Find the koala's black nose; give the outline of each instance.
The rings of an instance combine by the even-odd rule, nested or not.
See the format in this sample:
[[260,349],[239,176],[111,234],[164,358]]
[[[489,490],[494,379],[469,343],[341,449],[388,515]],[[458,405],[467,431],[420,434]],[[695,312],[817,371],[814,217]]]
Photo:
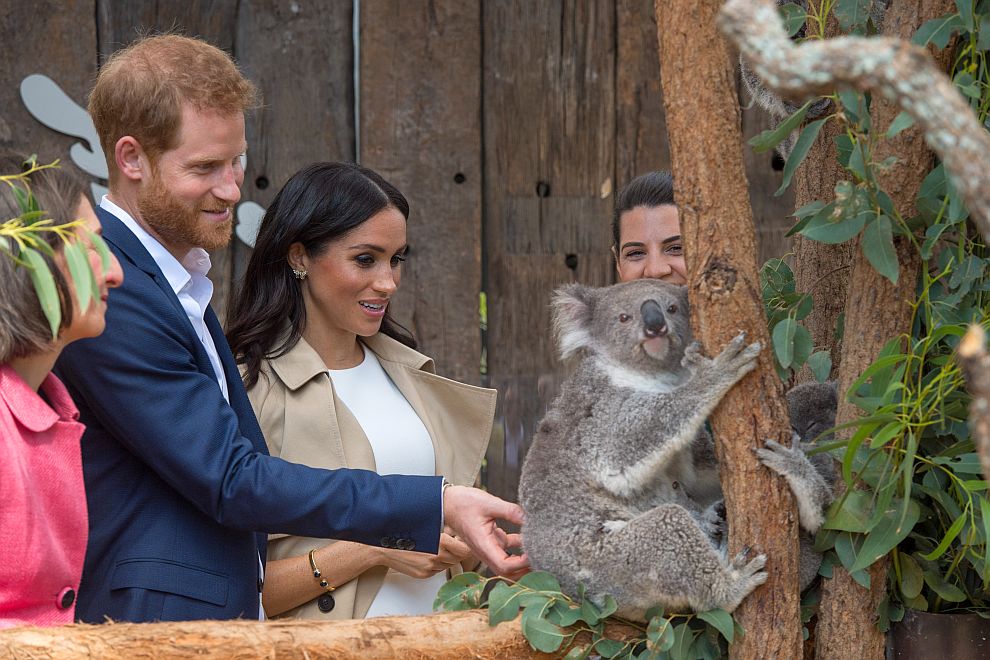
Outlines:
[[668,329],[661,307],[655,300],[647,300],[641,306],[641,313],[643,321],[644,332],[647,337],[656,337],[667,333]]

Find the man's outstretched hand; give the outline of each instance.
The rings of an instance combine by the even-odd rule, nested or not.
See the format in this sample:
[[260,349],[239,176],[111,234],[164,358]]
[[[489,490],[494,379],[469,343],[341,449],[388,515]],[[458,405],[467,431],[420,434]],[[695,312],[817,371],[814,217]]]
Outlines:
[[497,526],[496,520],[504,520],[521,526],[523,520],[523,511],[518,505],[510,503],[479,489],[455,485],[445,488],[443,504],[445,524],[455,531],[458,537],[466,543],[477,557],[487,564],[492,571],[502,576],[517,576],[526,572],[529,567],[527,556],[509,554],[508,549],[521,548],[521,537],[517,534],[507,534]]

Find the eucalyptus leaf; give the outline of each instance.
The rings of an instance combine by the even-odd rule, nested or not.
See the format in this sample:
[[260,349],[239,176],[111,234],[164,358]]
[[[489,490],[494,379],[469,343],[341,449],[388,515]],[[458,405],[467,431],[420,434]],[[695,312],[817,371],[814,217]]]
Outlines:
[[899,553],[899,563],[901,571],[901,578],[899,584],[900,591],[906,599],[912,599],[918,596],[921,592],[924,582],[922,570],[918,564],[911,555],[904,553]]
[[21,256],[27,263],[34,288],[44,315],[49,323],[53,340],[57,337],[61,322],[62,315],[61,308],[61,302],[53,276],[46,261],[37,251],[31,248],[26,247],[21,251]]
[[929,561],[939,558],[946,552],[951,544],[959,534],[966,522],[967,513],[963,511],[954,521],[940,541],[937,547],[929,553],[922,555],[922,558]]
[[868,530],[867,523],[871,517],[873,508],[871,495],[865,491],[859,490],[849,490],[839,499],[832,503],[827,512],[826,520],[823,524],[823,529],[841,530],[849,532],[864,533]]
[[698,618],[710,624],[730,643],[733,641],[734,629],[734,624],[732,616],[724,610],[717,608],[715,609],[697,613]]
[[868,534],[854,563],[849,569],[850,573],[867,568],[904,540],[914,527],[920,516],[920,509],[914,501],[908,501],[907,515],[902,517],[901,511],[895,508],[886,510],[878,523]]
[[488,595],[489,625],[495,626],[502,622],[516,619],[520,606],[520,597],[523,593],[522,589],[515,588],[503,582],[499,582]]
[[861,245],[862,251],[876,271],[896,285],[899,274],[898,263],[893,241],[890,219],[885,215],[880,215],[876,220],[868,224],[864,230]]
[[79,308],[83,312],[87,310],[94,295],[99,292],[92,288],[93,279],[88,259],[84,252],[84,248],[78,243],[73,240],[64,244],[63,252],[72,281]]
[[567,635],[560,627],[553,624],[544,618],[545,612],[543,608],[525,608],[521,620],[521,631],[533,649],[546,653],[554,653],[559,649]]
[[925,570],[923,574],[926,584],[941,598],[946,601],[954,603],[964,601],[967,595],[959,587],[948,582],[939,574],[932,570]]
[[914,125],[914,119],[910,114],[905,111],[901,111],[891,123],[888,128],[886,135],[888,139],[896,137],[898,134]]
[[[548,618],[555,624],[566,627],[573,625],[581,618],[581,608],[578,606],[572,606],[563,600],[556,600],[549,611]],[[490,609],[492,604],[489,604]]]
[[814,143],[825,122],[827,117],[812,122],[803,128],[791,151],[785,163],[781,187],[774,193],[774,197],[782,195],[789,185],[792,177]]
[[783,19],[784,25],[789,37],[793,37],[799,32],[806,22],[806,10],[794,3],[790,2],[777,7]]
[[964,23],[958,13],[951,13],[928,21],[920,26],[911,40],[916,45],[924,46],[931,43],[940,49],[945,48],[951,38],[956,32],[964,27]]
[[480,606],[481,594],[486,580],[477,573],[467,572],[456,576],[441,586],[434,602],[434,610],[456,611],[476,608]]
[[591,646],[575,646],[570,649],[564,657],[564,660],[584,660],[589,657],[591,650]]
[[594,651],[602,656],[602,658],[610,658],[614,657],[618,654],[625,648],[625,644],[617,641],[606,638],[601,638],[594,643]]
[[874,213],[870,210],[865,210],[852,217],[842,217],[834,220],[831,214],[822,214],[814,216],[800,233],[808,238],[827,244],[837,244],[845,242],[857,236],[864,227],[867,221]]
[[769,150],[773,148],[786,138],[801,124],[813,101],[809,101],[773,129],[768,129],[750,139],[748,142],[753,148],[754,152],[761,153]]
[[809,357],[807,363],[816,381],[823,384],[828,378],[831,372],[832,366],[832,361],[830,352],[826,350],[822,350],[814,353]]
[[866,24],[869,17],[869,11],[872,0],[836,0],[833,11],[837,19],[842,30],[847,33],[852,32],[859,34],[865,33]]
[[797,330],[798,324],[793,318],[787,317],[773,328],[772,335],[772,340],[774,351],[778,361],[783,368],[789,368],[793,362],[794,358],[794,338]]
[[692,630],[687,623],[681,623],[674,629],[674,643],[670,650],[671,658],[676,659],[691,660],[690,650],[696,635],[695,631]]
[[673,646],[674,642],[673,626],[669,620],[662,617],[656,617],[651,619],[647,628],[647,637],[655,651],[662,652],[668,651]]
[[545,571],[533,571],[523,576],[517,583],[520,585],[536,591],[551,592],[560,592],[561,589],[558,581],[553,575]]

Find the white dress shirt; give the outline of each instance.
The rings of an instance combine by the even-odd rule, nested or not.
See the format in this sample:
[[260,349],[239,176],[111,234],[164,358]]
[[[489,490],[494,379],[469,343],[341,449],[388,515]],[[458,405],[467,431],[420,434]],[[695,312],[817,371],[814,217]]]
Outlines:
[[190,322],[207,353],[212,364],[218,384],[225,399],[229,402],[228,388],[215,343],[205,324],[205,313],[213,294],[213,284],[207,277],[211,264],[209,254],[202,248],[192,248],[180,263],[157,239],[153,237],[125,211],[104,196],[99,206],[117,217],[139,240],[157,264],[180,302]]

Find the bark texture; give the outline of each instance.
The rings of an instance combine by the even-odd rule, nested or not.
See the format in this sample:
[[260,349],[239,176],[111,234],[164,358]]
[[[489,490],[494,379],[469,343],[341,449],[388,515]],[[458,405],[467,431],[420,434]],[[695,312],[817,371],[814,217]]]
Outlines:
[[[796,93],[829,93],[828,88],[844,84],[882,92],[874,97],[873,124],[878,132],[884,132],[903,107],[916,118],[916,126],[879,145],[875,158],[876,162],[895,154],[899,161],[878,178],[904,217],[914,214],[914,201],[922,181],[933,165],[933,157],[919,138],[922,132],[957,177],[972,177],[975,171],[952,148],[983,149],[986,159],[985,133],[979,126],[966,127],[966,121],[975,118],[947,79],[922,49],[912,47],[905,41],[922,22],[948,11],[950,3],[939,0],[908,0],[893,4],[884,20],[884,32],[891,37],[871,40],[840,38],[796,47],[778,41],[779,20],[772,27],[740,26],[739,21],[749,21],[736,13],[743,3],[731,0],[726,5],[723,25],[748,59],[763,60],[753,68],[773,87]],[[878,275],[858,248],[853,250],[845,308],[845,336],[857,339],[843,344],[838,377],[840,392],[844,392],[877,355],[886,341],[910,330],[915,285],[920,264],[917,252],[908,236],[895,239],[900,270],[896,284]],[[884,637],[875,626],[877,606],[886,594],[887,559],[870,566],[870,590],[864,590],[843,570],[836,568],[833,579],[824,582],[816,633],[816,657],[820,659],[853,657],[878,660],[884,657]],[[859,411],[841,397],[836,421],[838,425],[856,419]],[[969,187],[968,204],[982,204],[984,214],[990,207],[979,198],[987,194]],[[754,54],[755,43],[765,50],[770,42],[776,50]],[[759,9],[751,15],[773,8],[771,3],[759,2]],[[925,99],[935,99],[931,107],[926,107]]]
[[[398,658],[432,660],[548,658],[553,656],[533,651],[521,633],[519,619],[489,628],[487,611],[474,610],[413,617],[392,617],[322,623],[310,621],[200,621],[176,623],[77,625],[48,628],[19,628],[0,631],[0,659],[97,658],[104,660],[130,660],[160,658],[208,660],[260,658],[355,659],[368,660]],[[606,626],[606,635],[613,639],[623,640],[639,634],[633,627],[614,623]]]
[[720,25],[754,70],[772,89],[795,96],[831,93],[836,87],[845,86],[878,92],[913,117],[929,145],[942,160],[973,219],[985,238],[990,241],[990,137],[951,82],[932,60],[926,50],[894,37],[842,37],[795,46],[787,37],[772,0],[727,0],[720,16]]
[[[770,345],[759,287],[754,228],[743,163],[739,105],[734,90],[734,61],[714,22],[720,3],[716,0],[656,0],[656,7],[663,93],[675,184],[675,198],[680,210],[695,335],[713,355],[742,329],[750,339]],[[735,614],[747,634],[730,648],[733,658],[797,658],[802,656],[797,578],[797,532],[795,508],[787,486],[758,463],[752,450],[768,437],[789,444],[790,429],[780,381],[773,371],[771,353],[763,350],[757,370],[729,392],[712,417],[730,531],[730,557],[747,545],[767,555],[768,582],[745,599]],[[753,392],[766,394],[754,401]]]
[[[808,293],[813,297],[814,306],[811,313],[801,322],[811,335],[815,351],[828,350],[832,355],[831,378],[836,378],[841,361],[840,341],[836,333],[838,319],[844,311],[850,273],[850,265],[854,245],[848,242],[832,245],[810,240],[797,233],[793,238],[793,269],[797,291]],[[793,178],[796,210],[815,200],[829,200],[834,197],[836,184],[849,176],[838,160],[834,138],[844,131],[840,123],[831,121],[825,124]],[[823,31],[827,39],[839,35],[838,21],[831,15]],[[808,382],[814,378],[806,364],[796,375],[797,382]]]
[[959,347],[958,352],[968,389],[972,397],[969,413],[969,422],[973,440],[980,458],[984,478],[990,481],[990,359],[986,347],[986,337],[982,327],[978,325],[971,325]]

